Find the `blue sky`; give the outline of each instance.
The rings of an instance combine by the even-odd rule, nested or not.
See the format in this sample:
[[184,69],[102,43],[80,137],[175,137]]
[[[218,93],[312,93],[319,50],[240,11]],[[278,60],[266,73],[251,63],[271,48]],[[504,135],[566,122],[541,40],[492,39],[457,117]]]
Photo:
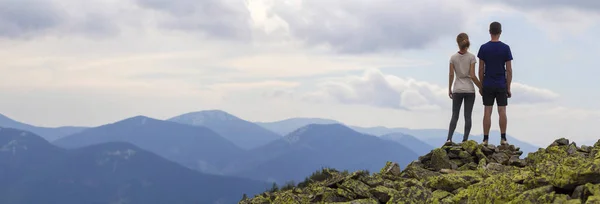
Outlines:
[[[597,61],[600,44],[595,38],[600,31],[600,5],[595,1],[503,1],[459,0],[450,2],[439,0],[410,1],[382,0],[361,1],[357,0],[280,0],[208,0],[204,1],[132,0],[83,1],[67,0],[0,0],[0,101],[0,113],[21,121],[43,126],[82,125],[90,126],[99,125],[137,115],[165,119],[182,113],[208,109],[221,109],[251,121],[272,121],[295,117],[318,117],[335,119],[352,125],[421,128],[448,128],[451,101],[447,98],[448,59],[456,50],[455,36],[461,32],[469,33],[472,45],[470,52],[476,53],[480,45],[490,39],[487,30],[490,22],[499,20],[503,25],[502,40],[511,46],[514,57],[514,74],[513,97],[510,101],[508,133],[529,142],[544,146],[557,137],[566,137],[580,141],[598,140],[593,128],[600,120]],[[481,133],[482,106],[475,106],[473,134]],[[463,129],[461,120],[457,129]]]

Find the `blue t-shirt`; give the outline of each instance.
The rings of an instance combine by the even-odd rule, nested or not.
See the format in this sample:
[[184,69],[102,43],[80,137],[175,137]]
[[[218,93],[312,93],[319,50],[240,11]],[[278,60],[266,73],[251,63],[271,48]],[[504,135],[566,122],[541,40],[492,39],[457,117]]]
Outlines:
[[483,87],[489,87],[506,88],[506,71],[505,62],[513,60],[512,54],[509,46],[501,41],[490,41],[480,46],[477,57],[483,60],[485,64],[484,68],[484,72]]

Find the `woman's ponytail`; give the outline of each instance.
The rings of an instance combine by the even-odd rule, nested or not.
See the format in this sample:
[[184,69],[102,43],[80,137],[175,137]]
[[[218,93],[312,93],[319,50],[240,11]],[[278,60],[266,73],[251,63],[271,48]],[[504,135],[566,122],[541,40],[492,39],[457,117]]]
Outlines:
[[468,35],[465,33],[460,33],[457,37],[457,43],[460,49],[466,49],[470,47],[470,43]]

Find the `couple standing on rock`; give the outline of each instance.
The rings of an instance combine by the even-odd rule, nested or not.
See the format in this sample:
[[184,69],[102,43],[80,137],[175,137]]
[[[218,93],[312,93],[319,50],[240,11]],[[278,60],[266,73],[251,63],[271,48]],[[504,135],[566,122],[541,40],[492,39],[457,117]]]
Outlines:
[[456,128],[462,103],[464,102],[465,106],[464,114],[465,122],[464,136],[462,142],[467,141],[471,130],[471,117],[476,94],[474,85],[478,86],[479,92],[482,97],[484,107],[483,129],[484,133],[483,144],[487,146],[491,124],[491,116],[495,101],[498,107],[499,123],[501,134],[501,144],[504,145],[508,144],[506,138],[506,130],[507,124],[506,107],[511,96],[512,66],[511,62],[513,59],[509,45],[504,43],[499,40],[502,31],[500,22],[492,22],[489,27],[489,32],[492,39],[481,46],[478,52],[479,65],[478,76],[475,73],[476,57],[468,51],[470,44],[468,35],[465,33],[460,33],[456,38],[459,49],[459,51],[451,56],[449,68],[449,96],[452,100],[452,115],[446,144],[452,143],[452,137]]

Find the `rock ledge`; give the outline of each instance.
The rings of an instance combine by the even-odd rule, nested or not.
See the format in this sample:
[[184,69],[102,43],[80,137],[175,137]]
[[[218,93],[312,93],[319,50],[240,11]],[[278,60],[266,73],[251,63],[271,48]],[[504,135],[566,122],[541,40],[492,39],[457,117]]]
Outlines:
[[296,187],[276,192],[267,192],[241,200],[239,204],[298,203],[344,203],[348,204],[413,203],[557,203],[600,203],[600,140],[592,147],[584,145],[580,147],[566,139],[560,138],[547,147],[531,153],[524,160],[519,157],[524,153],[512,145],[505,146],[479,145],[474,141],[469,141],[459,144],[453,144],[435,149],[411,163],[402,172],[397,164],[389,162],[379,172],[372,174],[362,171],[345,174],[332,169],[324,169],[324,179],[312,182],[303,188]]

